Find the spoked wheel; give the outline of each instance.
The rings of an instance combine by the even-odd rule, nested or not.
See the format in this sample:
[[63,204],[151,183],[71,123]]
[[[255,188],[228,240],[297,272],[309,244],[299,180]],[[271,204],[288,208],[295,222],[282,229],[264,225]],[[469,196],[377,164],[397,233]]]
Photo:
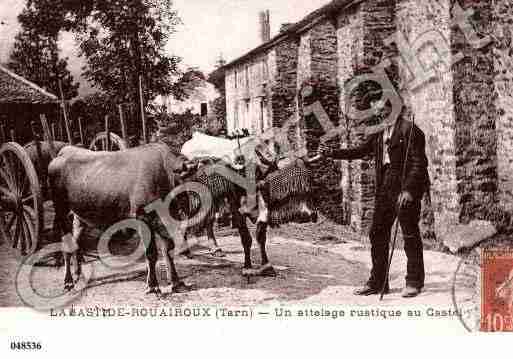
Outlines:
[[40,184],[34,167],[27,153],[22,146],[13,142],[7,142],[0,149],[0,230],[4,240],[8,242],[19,256],[24,256],[32,254],[38,249],[38,240],[44,226],[43,213],[43,202]]
[[100,132],[102,133],[97,134],[91,143],[88,149],[95,151],[115,151],[126,150],[128,147],[125,141],[120,137],[114,133],[111,132],[109,137],[110,141],[109,145],[107,145],[107,134],[104,132]]

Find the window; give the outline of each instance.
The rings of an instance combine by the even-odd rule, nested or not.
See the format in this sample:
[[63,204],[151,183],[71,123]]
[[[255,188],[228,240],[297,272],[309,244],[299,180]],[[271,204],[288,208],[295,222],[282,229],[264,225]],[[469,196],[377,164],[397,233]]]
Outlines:
[[267,63],[265,58],[264,58],[261,63],[262,81],[263,83],[267,82],[268,78]]
[[261,133],[266,129],[265,118],[265,103],[263,98],[261,98],[260,101],[259,128],[259,133]]
[[249,129],[251,126],[250,106],[250,100],[246,100],[245,103],[245,115],[243,127]]
[[238,102],[235,102],[234,107],[234,124],[233,128],[234,130],[238,129],[239,125],[239,109]]
[[249,87],[249,65],[247,65],[245,69],[245,78],[246,84],[245,82],[246,87],[250,88]]
[[200,114],[202,117],[205,116],[207,116],[208,112],[208,107],[207,103],[201,103],[201,107]]

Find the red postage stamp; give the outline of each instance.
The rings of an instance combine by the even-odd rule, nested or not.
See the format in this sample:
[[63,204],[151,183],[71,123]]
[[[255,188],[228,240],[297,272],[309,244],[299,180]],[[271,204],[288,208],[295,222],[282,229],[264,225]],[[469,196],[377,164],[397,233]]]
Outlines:
[[482,263],[481,270],[481,331],[488,332],[498,332],[513,331],[513,247],[507,248],[487,248],[483,249],[481,259]]

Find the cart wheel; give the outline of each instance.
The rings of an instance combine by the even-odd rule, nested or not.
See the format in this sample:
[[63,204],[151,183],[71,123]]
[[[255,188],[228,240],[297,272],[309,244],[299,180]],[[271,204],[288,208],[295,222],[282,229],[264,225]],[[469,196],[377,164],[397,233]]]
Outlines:
[[115,151],[126,150],[128,147],[125,141],[120,137],[114,133],[111,132],[109,137],[110,139],[110,144],[108,149],[107,146],[107,136],[105,132],[99,132],[95,137],[91,143],[88,149],[95,151]]
[[0,226],[3,239],[9,243],[19,256],[24,256],[32,254],[37,250],[38,240],[44,224],[43,215],[43,204],[40,183],[33,164],[24,148],[15,142],[7,142],[0,149]]

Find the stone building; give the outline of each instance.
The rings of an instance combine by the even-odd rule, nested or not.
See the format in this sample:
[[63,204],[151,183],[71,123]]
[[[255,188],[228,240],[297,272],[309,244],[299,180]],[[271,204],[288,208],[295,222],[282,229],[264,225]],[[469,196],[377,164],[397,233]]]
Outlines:
[[202,80],[197,86],[186,90],[186,97],[182,100],[177,100],[173,95],[165,96],[159,95],[154,101],[155,105],[165,106],[168,114],[183,114],[189,111],[193,114],[204,116],[207,116],[213,112],[213,108],[212,103],[221,95],[214,85],[204,80]]
[[[228,132],[245,127],[257,134],[272,126],[280,127],[290,118],[298,118],[297,131],[291,131],[291,136],[315,150],[320,132],[314,129],[302,112],[306,101],[300,94],[305,84],[316,84],[316,101],[320,101],[332,123],[347,129],[333,144],[342,147],[357,144],[363,136],[356,129],[363,123],[349,117],[347,111],[352,94],[346,93],[346,84],[356,76],[381,69],[400,92],[406,116],[412,116],[426,135],[430,177],[432,184],[430,195],[426,197],[426,226],[439,235],[454,225],[476,219],[492,220],[495,224],[507,225],[513,205],[513,54],[512,50],[513,8],[509,0],[486,1],[462,0],[335,0],[296,23],[284,26],[281,32],[258,47],[229,63],[221,69],[225,77]],[[366,231],[372,219],[375,170],[373,159],[320,164],[317,174],[318,184],[328,189],[319,193],[321,210],[338,221],[350,224],[357,230]]]

